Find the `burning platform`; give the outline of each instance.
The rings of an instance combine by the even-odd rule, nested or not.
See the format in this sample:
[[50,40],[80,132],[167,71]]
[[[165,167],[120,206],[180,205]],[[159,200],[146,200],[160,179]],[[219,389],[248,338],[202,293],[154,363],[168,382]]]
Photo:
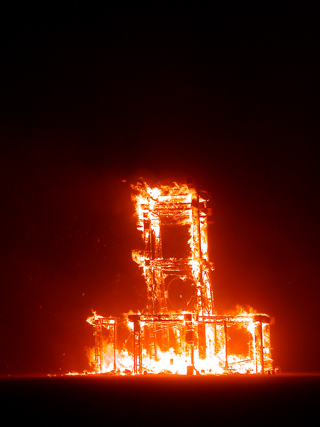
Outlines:
[[[141,268],[147,287],[147,305],[143,313],[130,313],[121,318],[99,316],[95,312],[87,320],[94,328],[95,345],[90,354],[90,361],[96,373],[133,374],[149,373],[186,374],[266,373],[273,372],[273,361],[271,357],[270,332],[270,316],[238,309],[236,315],[220,315],[215,312],[211,281],[211,274],[214,268],[208,257],[208,244],[207,227],[211,212],[208,206],[209,194],[196,188],[192,181],[185,184],[159,185],[152,188],[141,179],[132,188],[132,199],[136,206],[137,228],[141,233],[143,250],[132,252],[133,259]],[[118,329],[124,327],[129,331],[129,336],[121,346],[118,337]]]

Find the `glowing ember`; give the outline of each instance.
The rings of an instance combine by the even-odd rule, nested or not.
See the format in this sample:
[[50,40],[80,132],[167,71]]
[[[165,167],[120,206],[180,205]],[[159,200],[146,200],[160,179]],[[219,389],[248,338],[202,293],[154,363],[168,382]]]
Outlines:
[[[147,306],[144,313],[129,313],[123,319],[99,316],[95,312],[86,320],[94,327],[95,347],[88,354],[90,362],[96,373],[133,374],[150,373],[191,374],[254,373],[273,372],[270,342],[270,317],[265,314],[259,314],[251,310],[247,312],[239,308],[234,315],[218,315],[214,309],[214,303],[210,279],[213,266],[208,257],[207,220],[211,210],[206,206],[209,198],[208,193],[197,190],[193,183],[184,184],[162,185],[152,188],[142,180],[132,187],[133,193],[132,197],[136,207],[137,225],[144,243],[144,250],[132,252],[133,259],[140,266],[147,285]],[[120,349],[118,334],[125,329],[129,335]]]

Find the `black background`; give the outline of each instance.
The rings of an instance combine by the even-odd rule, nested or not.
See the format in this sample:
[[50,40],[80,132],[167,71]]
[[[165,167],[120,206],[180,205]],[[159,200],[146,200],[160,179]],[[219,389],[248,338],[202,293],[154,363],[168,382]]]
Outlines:
[[1,375],[62,373],[88,369],[85,347],[93,345],[92,329],[85,321],[93,308],[104,316],[143,308],[145,304],[145,286],[138,268],[131,259],[131,252],[138,244],[129,185],[142,175],[146,181],[183,180],[192,175],[200,188],[211,192],[214,224],[209,229],[210,256],[216,267],[213,282],[216,308],[220,314],[239,305],[247,305],[275,317],[276,323],[271,329],[274,361],[286,372],[318,372],[319,348],[319,172],[319,57],[318,53],[319,17],[315,4],[289,3],[251,7],[227,5],[223,8],[163,7],[146,8],[141,6],[80,10],[76,4],[65,9],[39,6],[6,10],[1,14],[0,101],[1,182],[0,333],[0,371]]

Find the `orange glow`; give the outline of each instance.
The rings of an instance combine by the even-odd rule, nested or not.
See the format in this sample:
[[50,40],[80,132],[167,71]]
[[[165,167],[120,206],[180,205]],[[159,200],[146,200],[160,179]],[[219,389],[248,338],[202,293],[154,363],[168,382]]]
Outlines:
[[[151,188],[141,179],[136,185],[132,186],[132,199],[136,207],[137,228],[140,232],[144,247],[143,251],[132,251],[132,258],[140,267],[147,286],[147,306],[143,313],[128,313],[123,320],[100,316],[95,313],[86,320],[94,327],[95,347],[88,354],[91,365],[96,373],[133,374],[149,373],[188,374],[263,373],[273,371],[273,361],[271,357],[270,332],[270,317],[265,314],[260,314],[251,309],[246,311],[238,307],[234,315],[220,315],[215,312],[211,280],[213,266],[208,257],[207,223],[210,210],[207,205],[209,198],[208,193],[197,190],[193,183],[183,184],[161,185]],[[129,336],[121,347],[118,342],[118,332],[124,328]]]

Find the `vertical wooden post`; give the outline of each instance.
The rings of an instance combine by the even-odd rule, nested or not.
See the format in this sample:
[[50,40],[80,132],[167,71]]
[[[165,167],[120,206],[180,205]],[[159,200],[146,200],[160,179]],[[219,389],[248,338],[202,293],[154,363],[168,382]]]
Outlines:
[[133,316],[129,316],[129,320],[134,322],[134,327],[133,335],[134,341],[134,368],[133,366],[134,373],[141,373],[142,371],[141,354],[141,344],[140,323],[140,315],[131,315]]
[[117,345],[117,325],[115,320],[114,322],[114,344],[113,342],[114,346],[114,370],[116,373],[116,353],[117,347],[116,349]]
[[224,320],[224,328],[225,344],[225,370],[228,370],[228,343],[227,326],[227,320]]
[[260,320],[259,326],[260,344],[260,358],[261,370],[261,374],[264,374],[264,350],[263,333],[263,328],[262,323]]
[[206,357],[206,323],[202,322],[200,323],[199,321],[198,326],[198,336],[199,358],[201,359],[205,359]]
[[97,373],[101,373],[102,371],[102,336],[101,338],[102,332],[102,326],[99,318],[95,321],[94,327],[95,345],[94,349],[95,351],[95,372]]
[[217,353],[217,326],[215,322],[214,324],[214,355],[218,354]]

